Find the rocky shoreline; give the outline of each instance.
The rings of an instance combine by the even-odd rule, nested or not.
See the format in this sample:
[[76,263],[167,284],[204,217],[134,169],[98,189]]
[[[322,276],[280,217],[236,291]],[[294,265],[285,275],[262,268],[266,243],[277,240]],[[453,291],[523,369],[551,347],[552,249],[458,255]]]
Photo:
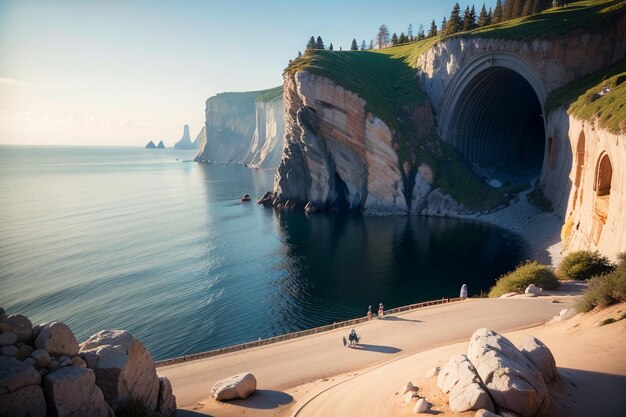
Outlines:
[[155,417],[170,417],[176,412],[176,403],[171,384],[167,378],[157,375],[153,359],[142,343],[125,330],[102,330],[80,344],[69,327],[63,323],[55,321],[34,325],[26,316],[19,314],[8,315],[0,307],[0,416],[20,417],[77,416],[112,417],[130,407],[141,407]]

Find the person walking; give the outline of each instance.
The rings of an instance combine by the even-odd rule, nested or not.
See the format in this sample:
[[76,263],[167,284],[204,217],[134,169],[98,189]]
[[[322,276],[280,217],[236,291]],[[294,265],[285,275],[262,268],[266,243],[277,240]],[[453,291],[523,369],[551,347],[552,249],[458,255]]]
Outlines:
[[372,319],[372,312],[371,308],[372,308],[370,304],[368,307],[367,315],[367,319],[370,320]]
[[384,314],[384,308],[383,303],[380,303],[379,305],[378,314],[378,318],[381,319],[383,318]]
[[460,291],[460,298],[465,299],[468,297],[468,293],[467,286],[466,284],[463,284]]

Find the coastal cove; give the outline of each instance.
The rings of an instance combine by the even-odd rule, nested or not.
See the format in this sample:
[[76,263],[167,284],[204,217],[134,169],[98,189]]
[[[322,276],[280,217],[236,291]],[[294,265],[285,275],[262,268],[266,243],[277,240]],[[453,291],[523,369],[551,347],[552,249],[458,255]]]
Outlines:
[[193,164],[194,151],[150,150],[136,148],[34,147],[1,146],[0,151],[0,297],[0,303],[7,311],[23,313],[37,322],[53,318],[69,325],[81,341],[104,327],[126,329],[143,341],[156,360],[171,358],[363,316],[368,306],[383,302],[387,308],[456,295],[462,283],[467,283],[472,295],[488,289],[499,275],[512,269],[529,254],[526,244],[516,235],[501,228],[470,220],[413,216],[366,217],[356,213],[322,213],[282,212],[238,200],[245,192],[255,198],[272,188],[274,171],[253,170],[241,165]]

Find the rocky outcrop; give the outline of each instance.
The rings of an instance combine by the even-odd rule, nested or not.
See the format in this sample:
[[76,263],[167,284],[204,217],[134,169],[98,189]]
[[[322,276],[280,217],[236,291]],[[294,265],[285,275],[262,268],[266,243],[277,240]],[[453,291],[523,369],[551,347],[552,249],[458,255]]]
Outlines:
[[162,140],[161,140],[156,147],[158,149],[165,149],[165,146]]
[[47,375],[44,380],[44,387],[48,413],[53,416],[79,416],[110,417],[114,416],[113,410],[105,400],[102,393],[95,383],[96,379],[94,373],[91,369],[87,369],[74,366],[69,366],[53,372]]
[[491,411],[495,410],[493,403],[485,386],[471,362],[468,359],[466,355],[459,354],[450,358],[449,362],[442,368],[437,380],[437,385],[445,394],[449,394],[449,404],[452,411],[457,412],[485,409]]
[[494,402],[500,407],[514,412],[523,417],[542,416],[548,411],[550,402],[549,394],[542,375],[530,361],[506,338],[488,329],[478,329],[471,337],[467,355],[482,380],[485,384]]
[[155,143],[151,140],[150,140],[145,147],[147,149],[156,149],[156,147]]
[[35,368],[18,360],[14,357],[0,356],[0,416],[19,416],[46,417],[46,407],[42,388],[40,386],[41,377]]
[[548,383],[558,379],[559,375],[556,368],[556,362],[550,350],[538,339],[532,336],[527,336],[521,340],[518,346],[520,351],[542,374],[545,382]]
[[200,148],[200,152],[196,158],[197,162],[208,162],[243,163],[252,167],[265,168],[275,168],[278,164],[283,147],[284,133],[284,107],[281,95],[272,95],[268,97],[267,93],[272,89],[252,92],[232,93],[221,93],[206,100],[205,145]]
[[131,398],[139,399],[149,410],[155,410],[157,405],[159,389],[159,382],[151,356],[140,341],[133,337],[129,332],[122,330],[104,330],[94,335],[80,345],[80,353],[89,368],[94,370],[96,378],[96,383],[103,393],[108,403],[117,411]]
[[[276,194],[275,205],[284,206],[286,202],[294,203],[311,211],[340,207],[363,210],[365,214],[405,214],[423,207],[434,179],[432,168],[424,163],[418,168],[408,163],[401,165],[394,140],[394,133],[383,120],[366,111],[366,102],[361,97],[324,77],[304,71],[286,73],[284,81],[286,114],[285,145],[283,156],[275,176],[274,190]],[[427,130],[432,127],[432,114],[426,101],[421,107],[414,110],[414,116],[422,122],[420,129]]]
[[242,373],[217,382],[212,388],[210,396],[219,401],[238,399],[246,399],[253,393],[256,391],[257,382],[255,377],[250,373]]
[[188,150],[197,149],[197,145],[193,142],[191,140],[189,131],[189,127],[186,123],[183,128],[183,134],[181,138],[174,145],[173,149]]
[[109,417],[114,415],[113,409],[118,410],[124,408],[130,399],[139,400],[148,412],[163,417],[169,417],[176,412],[176,401],[170,382],[164,377],[158,378],[152,359],[141,343],[126,331],[111,330],[99,332],[82,344],[79,357],[79,345],[70,328],[61,322],[50,322],[33,326],[26,316],[18,315],[6,315],[0,307],[0,400],[0,416],[96,416]]

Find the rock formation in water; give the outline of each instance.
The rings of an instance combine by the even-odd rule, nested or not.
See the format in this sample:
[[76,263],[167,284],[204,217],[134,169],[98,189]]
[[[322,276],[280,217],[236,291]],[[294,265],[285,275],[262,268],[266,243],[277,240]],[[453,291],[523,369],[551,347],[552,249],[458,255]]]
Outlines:
[[155,144],[151,139],[145,147],[147,149],[156,149],[156,145]]
[[158,143],[158,144],[156,148],[159,149],[165,149],[165,146],[162,140]]
[[273,89],[253,92],[231,93],[221,93],[206,100],[206,118],[204,135],[205,139],[204,146],[200,146],[200,152],[196,158],[197,162],[204,162],[245,163],[252,167],[267,168],[272,168],[278,165],[283,146],[284,132],[284,107],[282,97],[282,86]]
[[197,145],[193,142],[191,140],[189,130],[189,126],[185,123],[183,130],[183,134],[180,140],[175,143],[173,148],[176,149],[186,150],[193,149],[197,149]]
[[170,417],[176,412],[176,401],[167,378],[158,376],[151,357],[141,342],[126,331],[114,330],[101,331],[80,345],[68,326],[59,322],[51,322],[33,326],[28,318],[20,314],[7,315],[0,307],[0,416],[79,416],[112,417],[114,413],[122,410],[131,399],[141,401],[148,413],[158,417]]

